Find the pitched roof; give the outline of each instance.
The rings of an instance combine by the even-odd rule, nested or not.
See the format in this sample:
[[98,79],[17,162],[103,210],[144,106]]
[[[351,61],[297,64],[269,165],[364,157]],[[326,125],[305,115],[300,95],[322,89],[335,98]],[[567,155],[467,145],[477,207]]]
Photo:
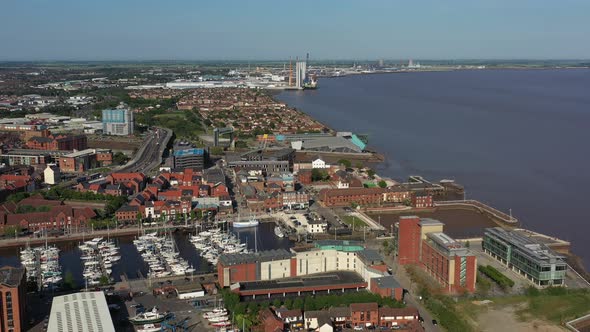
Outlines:
[[373,302],[369,303],[356,303],[350,304],[350,306],[351,312],[358,311],[373,311],[378,310],[378,305],[376,302]]

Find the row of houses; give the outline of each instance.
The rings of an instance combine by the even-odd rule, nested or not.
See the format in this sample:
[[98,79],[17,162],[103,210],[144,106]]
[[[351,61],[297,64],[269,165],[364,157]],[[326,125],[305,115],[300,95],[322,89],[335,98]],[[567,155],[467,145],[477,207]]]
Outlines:
[[130,202],[116,211],[116,218],[121,222],[134,222],[140,219],[152,219],[174,220],[182,217],[186,218],[192,213],[212,212],[230,215],[233,211],[233,206],[225,180],[225,176],[221,169],[209,169],[202,172],[198,172],[191,169],[186,169],[179,172],[162,172],[148,184],[146,177],[140,173],[114,173],[108,176],[103,183],[85,184],[78,184],[79,190],[101,190],[105,193],[132,196]]
[[[89,207],[82,208],[78,208],[65,204],[61,201],[47,200],[40,195],[35,195],[24,199],[17,203],[11,202],[6,202],[0,205],[0,233],[3,234],[7,228],[12,227],[22,230],[34,232],[44,230],[62,230],[84,228],[91,219],[96,217],[96,213]],[[23,210],[32,210],[36,210],[33,212],[19,213]]]
[[269,308],[259,311],[260,331],[269,332],[283,331],[286,328],[293,330],[304,329],[322,332],[332,332],[348,325],[371,329],[378,327],[387,328],[393,328],[408,331],[423,331],[420,321],[419,311],[414,307],[399,308],[381,307],[376,303],[353,303],[348,306],[338,307],[332,307],[326,310],[309,310],[293,309],[289,310],[283,307],[273,309]]

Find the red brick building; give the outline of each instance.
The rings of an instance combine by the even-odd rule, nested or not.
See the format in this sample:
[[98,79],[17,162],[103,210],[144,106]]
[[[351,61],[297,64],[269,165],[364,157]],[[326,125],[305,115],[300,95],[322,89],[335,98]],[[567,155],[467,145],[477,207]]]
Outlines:
[[[415,325],[417,328],[419,325],[419,314],[418,310],[414,307],[398,308],[382,307],[378,309],[379,317],[379,325],[387,327],[402,326],[408,327]],[[422,330],[421,328],[418,330]]]
[[268,307],[259,311],[259,320],[261,328],[261,331],[268,332],[282,332],[284,325],[283,321],[276,316]]
[[373,302],[374,303],[355,303],[350,305],[351,316],[351,324],[354,326],[360,326],[364,327],[377,326],[379,325],[379,309],[378,304]]
[[326,206],[330,207],[341,206],[349,206],[353,203],[363,206],[376,205],[383,203],[386,194],[388,190],[383,188],[348,188],[346,189],[324,189],[320,191],[319,196]]
[[476,256],[461,244],[442,232],[444,224],[437,220],[426,218],[420,218],[416,216],[403,216],[395,226],[394,235],[394,244],[397,262],[401,265],[416,264],[422,268],[441,284],[446,291],[451,293],[464,291],[471,292],[475,291],[475,286],[477,271]]
[[17,268],[8,266],[0,267],[0,331],[5,332],[13,332],[26,331],[26,314],[25,310],[26,290],[26,275],[24,266]]
[[134,205],[124,205],[115,212],[115,216],[116,216],[118,222],[129,223],[136,223],[137,221],[137,217],[140,212],[139,207]]
[[373,293],[378,294],[383,297],[392,298],[396,300],[401,302],[403,300],[404,290],[402,286],[397,282],[393,276],[383,276],[385,277],[372,278],[369,289]]
[[28,149],[45,150],[55,151],[62,150],[83,150],[87,149],[87,137],[84,135],[50,135],[46,137],[33,137],[27,141],[26,145]]
[[91,208],[76,208],[66,205],[50,206],[50,211],[44,212],[18,213],[0,213],[0,233],[4,233],[5,228],[13,226],[19,227],[23,230],[33,231],[45,230],[60,230],[81,227],[86,227],[87,222],[97,215]]

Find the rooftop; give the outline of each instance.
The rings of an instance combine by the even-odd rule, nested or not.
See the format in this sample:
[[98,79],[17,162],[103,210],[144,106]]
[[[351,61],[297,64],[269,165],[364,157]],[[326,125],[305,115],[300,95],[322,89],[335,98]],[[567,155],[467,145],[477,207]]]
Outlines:
[[[445,224],[438,220],[430,218],[420,218],[420,225],[423,226],[438,226],[436,225],[445,226],[443,225]],[[401,216],[400,218],[402,218]]]
[[178,150],[174,151],[174,156],[176,157],[192,155],[204,155],[204,149],[194,148],[189,148],[191,149],[186,149]]
[[18,287],[22,279],[25,272],[25,267],[17,267],[5,266],[0,269],[0,284],[10,287]]
[[444,233],[440,232],[427,233],[428,239],[435,243],[437,248],[438,248],[446,254],[453,256],[464,256],[469,255],[469,250],[460,243]]
[[392,276],[384,276],[382,277],[372,278],[371,282],[376,283],[379,288],[402,288],[402,287],[396,279]]
[[219,262],[225,266],[232,265],[257,262],[278,260],[289,259],[294,255],[288,251],[284,249],[277,249],[275,250],[262,251],[255,253],[244,253],[226,254],[222,254],[219,258]]
[[54,297],[51,310],[47,331],[63,332],[67,331],[82,332],[98,331],[107,332],[116,332],[110,315],[108,306],[103,292],[83,292],[73,294]]
[[278,289],[300,288],[324,286],[330,286],[335,289],[339,285],[345,285],[365,283],[363,278],[355,272],[349,271],[335,271],[337,272],[323,273],[291,278],[286,278],[274,280],[247,282],[240,283],[240,291],[258,291]]
[[564,257],[551,250],[546,244],[542,243],[531,237],[528,237],[519,232],[510,231],[499,227],[495,227],[493,228],[488,228],[484,231],[486,236],[490,235],[500,239],[500,240],[518,248],[524,253],[538,260],[550,261],[563,260]]

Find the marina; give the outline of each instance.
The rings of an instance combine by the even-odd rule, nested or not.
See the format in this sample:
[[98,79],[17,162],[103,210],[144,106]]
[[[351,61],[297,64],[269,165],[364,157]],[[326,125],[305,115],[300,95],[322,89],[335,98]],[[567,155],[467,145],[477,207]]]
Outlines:
[[[124,236],[111,236],[109,242],[115,244],[118,249],[119,260],[111,264],[110,282],[120,282],[123,277],[130,280],[149,277],[149,265],[144,262],[143,258],[136,248],[133,242],[139,235],[128,235]],[[257,227],[239,228],[229,227],[229,232],[226,224],[212,225],[213,229],[220,227],[222,232],[235,238],[236,243],[240,243],[243,248],[250,250],[266,250],[283,248],[288,249],[293,246],[293,242],[286,237],[280,238],[275,235],[274,229],[277,224],[262,222]],[[86,287],[86,280],[84,276],[85,266],[82,262],[84,251],[80,249],[78,242],[61,242],[48,246],[53,253],[58,250],[58,264],[61,277],[65,279],[70,273],[75,285],[81,288]],[[201,256],[202,252],[196,249],[190,237],[195,235],[195,229],[191,233],[178,231],[167,234],[175,241],[179,257],[186,261],[194,270],[194,275],[212,273],[215,267],[205,257]],[[19,248],[15,247],[0,249],[0,265],[18,266],[24,265],[21,261],[21,251],[26,250],[26,244]],[[83,239],[79,239],[82,243],[95,237],[90,235]],[[27,264],[31,265],[33,261],[28,260]],[[44,250],[46,246],[38,246]],[[35,257],[28,254],[28,258]],[[29,249],[33,251],[37,249]]]
[[60,250],[54,246],[47,246],[32,248],[28,247],[20,251],[21,264],[26,267],[27,279],[29,281],[36,282],[39,290],[53,290],[58,288],[61,286],[63,279],[61,268],[59,261],[59,254]]
[[119,249],[113,240],[104,240],[101,236],[81,243],[78,248],[82,253],[80,257],[83,267],[83,276],[85,280],[85,286],[96,286],[102,284],[109,284],[112,280],[112,269],[113,265],[119,262],[121,258],[119,254]]

